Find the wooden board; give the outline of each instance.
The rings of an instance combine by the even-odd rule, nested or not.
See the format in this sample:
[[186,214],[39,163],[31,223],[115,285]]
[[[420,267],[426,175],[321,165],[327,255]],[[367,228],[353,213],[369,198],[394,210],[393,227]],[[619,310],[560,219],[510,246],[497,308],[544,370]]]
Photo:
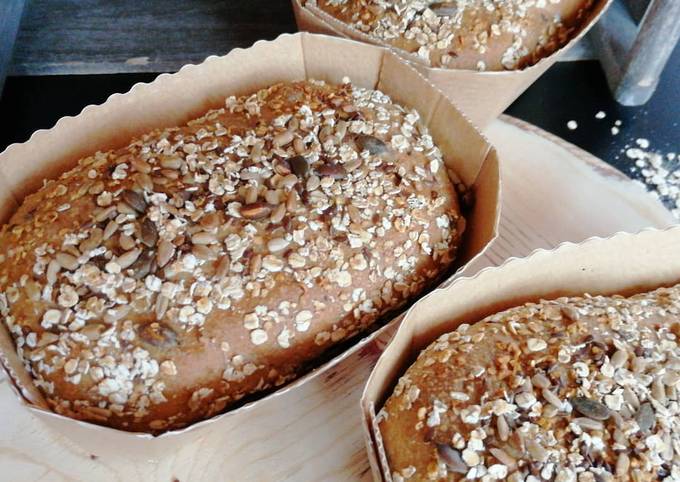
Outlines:
[[[260,403],[252,412],[252,423],[247,431],[224,430],[157,459],[149,460],[123,454],[117,447],[95,454],[50,430],[19,405],[5,379],[0,385],[0,480],[53,482],[70,480],[99,481],[137,480],[166,482],[199,480],[276,481],[360,480],[369,481],[371,477],[363,443],[358,402],[364,382],[395,327],[394,322],[378,332],[373,340],[341,363],[303,386],[272,401]],[[511,256],[523,256],[538,248],[551,248],[564,241],[580,241],[594,235],[606,236],[622,230],[636,231],[649,226],[665,227],[676,222],[671,214],[637,184],[596,158],[532,126],[507,116],[488,127],[487,135],[498,149],[502,161],[503,187],[503,211],[499,237],[483,259],[465,271],[468,275],[482,267],[497,264]]]
[[[290,0],[116,0],[31,0],[27,6],[18,36],[13,61],[10,67],[10,75],[28,75],[83,74],[132,72],[174,72],[187,63],[201,63],[208,55],[222,55],[236,47],[247,47],[261,39],[272,39],[285,32],[297,32]],[[595,57],[589,42],[583,42],[567,54],[569,60]]]

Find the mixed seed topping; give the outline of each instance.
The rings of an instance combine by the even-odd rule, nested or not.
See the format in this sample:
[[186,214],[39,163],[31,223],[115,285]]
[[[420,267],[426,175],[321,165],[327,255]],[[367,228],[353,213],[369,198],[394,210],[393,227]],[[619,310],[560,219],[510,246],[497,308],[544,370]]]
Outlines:
[[[570,24],[579,25],[582,14],[592,7],[592,0],[583,1],[581,6],[568,0],[451,0],[447,1],[429,0],[308,0],[307,5],[316,6],[366,34],[417,55],[422,61],[431,66],[485,70],[519,69],[534,63],[566,43],[574,29]],[[532,29],[540,29],[540,34],[533,34]],[[559,4],[569,4],[564,8]]]
[[[456,331],[444,335],[422,352],[415,364],[403,376],[380,414],[381,429],[395,481],[414,480],[550,481],[680,480],[680,407],[678,396],[680,377],[680,285],[626,298],[595,296],[559,299],[521,306],[490,317],[474,325],[461,325]],[[415,430],[417,441],[428,446],[429,460],[411,459],[407,451],[391,449],[390,436],[402,430]]]
[[403,109],[380,91],[310,81],[276,85],[247,96],[226,98],[225,106],[181,127],[154,131],[115,151],[97,153],[28,198],[0,233],[0,244],[6,248],[0,255],[0,315],[14,337],[17,351],[52,407],[59,413],[131,429],[167,430],[213,414],[245,395],[287,382],[327,347],[354,334],[417,293],[446,269],[453,259],[463,226],[454,186],[449,179],[442,155],[415,112]]

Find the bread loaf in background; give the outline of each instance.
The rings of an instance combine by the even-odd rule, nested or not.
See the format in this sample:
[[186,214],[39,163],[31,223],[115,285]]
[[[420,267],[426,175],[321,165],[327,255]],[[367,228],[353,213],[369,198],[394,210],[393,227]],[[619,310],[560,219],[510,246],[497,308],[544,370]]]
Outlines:
[[596,4],[595,0],[456,0],[444,1],[422,0],[307,0],[305,5],[319,8],[332,16],[377,40],[414,54],[429,66],[457,69],[488,71],[517,70],[532,65],[566,44],[580,29]]
[[25,199],[0,234],[0,313],[22,359],[51,407],[60,414],[125,430],[159,432],[180,427],[221,412],[241,398],[281,385],[298,376],[328,348],[352,336],[419,293],[452,265],[464,228],[455,190],[440,152],[414,112],[402,108],[378,91],[314,81],[278,84],[246,96],[226,98],[225,106],[179,127],[155,130],[114,151],[96,153]]
[[430,344],[405,373],[377,417],[393,481],[464,480],[552,481],[680,480],[680,406],[677,401],[680,378],[680,285],[628,297],[585,296],[526,304],[489,317],[472,325],[462,325]]

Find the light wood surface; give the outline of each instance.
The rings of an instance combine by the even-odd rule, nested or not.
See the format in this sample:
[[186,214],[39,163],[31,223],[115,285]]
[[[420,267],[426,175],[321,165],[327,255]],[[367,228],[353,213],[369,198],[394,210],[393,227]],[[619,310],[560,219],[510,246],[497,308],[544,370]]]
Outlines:
[[[96,454],[48,428],[17,402],[6,379],[0,380],[0,479],[14,482],[83,480],[88,481],[210,481],[214,480],[265,481],[371,480],[360,423],[359,399],[364,382],[394,328],[393,322],[375,334],[374,339],[332,369],[323,372],[306,384],[275,399],[261,402],[251,412],[252,420],[247,429],[226,427],[178,450],[150,459],[138,457],[121,447],[110,447]],[[649,226],[664,227],[674,223],[672,215],[638,185],[597,159],[534,127],[511,118],[504,117],[487,128],[487,135],[498,149],[502,163],[503,185],[503,210],[499,237],[483,258],[465,270],[463,274],[472,274],[481,267],[498,264],[509,256],[523,256],[538,248],[551,248],[564,241],[579,241],[595,235],[606,236],[622,230],[635,231]]]

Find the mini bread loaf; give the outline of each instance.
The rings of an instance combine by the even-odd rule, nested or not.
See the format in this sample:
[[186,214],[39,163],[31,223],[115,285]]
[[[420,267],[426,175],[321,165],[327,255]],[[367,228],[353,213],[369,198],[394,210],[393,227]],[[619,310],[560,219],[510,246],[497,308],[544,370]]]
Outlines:
[[654,480],[680,480],[680,406],[678,402],[680,375],[680,285],[626,298],[605,296],[565,298],[521,306],[489,317],[473,325],[460,325],[456,331],[443,335],[423,351],[401,379],[379,415],[379,427],[394,482],[445,480],[573,481]]
[[379,91],[313,81],[278,84],[243,97],[227,97],[225,106],[179,127],[156,130],[133,140],[127,147],[81,159],[77,166],[27,198],[0,233],[0,313],[15,342],[17,351],[53,410],[71,417],[131,431],[161,432],[212,416],[243,397],[284,384],[312,365],[326,349],[353,335],[413,297],[450,267],[464,228],[455,189],[440,153],[415,111],[406,110]]
[[521,69],[534,64],[566,44],[588,19],[596,0],[456,0],[444,1],[422,0],[307,0],[307,5],[316,6],[328,14],[377,40],[418,56],[426,65],[453,69],[484,70],[492,71]]

